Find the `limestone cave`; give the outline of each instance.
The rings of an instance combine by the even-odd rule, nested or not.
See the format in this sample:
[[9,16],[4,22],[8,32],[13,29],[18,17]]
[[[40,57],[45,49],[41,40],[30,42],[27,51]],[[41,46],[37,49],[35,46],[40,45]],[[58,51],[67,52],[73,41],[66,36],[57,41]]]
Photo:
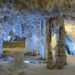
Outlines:
[[47,75],[56,75],[74,75],[75,73],[75,0],[0,0],[0,75]]

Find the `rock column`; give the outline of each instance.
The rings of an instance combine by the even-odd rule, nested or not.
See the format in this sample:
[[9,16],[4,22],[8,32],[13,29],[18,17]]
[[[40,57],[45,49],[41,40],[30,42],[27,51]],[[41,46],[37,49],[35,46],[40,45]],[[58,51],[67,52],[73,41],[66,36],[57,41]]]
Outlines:
[[52,69],[53,67],[53,60],[51,48],[51,41],[52,37],[51,36],[52,32],[52,28],[51,19],[48,19],[46,22],[46,42],[48,54],[48,55],[47,59],[48,57],[47,61],[48,59],[47,63],[47,67],[48,69]]
[[41,30],[40,34],[41,32],[40,43],[40,55],[42,59],[46,59],[46,32],[45,34],[46,29],[46,25],[45,20],[42,20],[41,23],[41,27],[40,28]]
[[56,63],[57,68],[61,69],[65,66],[63,65],[66,64],[66,53],[65,40],[65,33],[64,22],[62,18],[62,20],[63,21],[60,25],[57,33],[57,41],[55,49],[55,53]]
[[0,23],[0,58],[3,52],[2,48],[3,50],[3,28],[1,24],[3,23]]

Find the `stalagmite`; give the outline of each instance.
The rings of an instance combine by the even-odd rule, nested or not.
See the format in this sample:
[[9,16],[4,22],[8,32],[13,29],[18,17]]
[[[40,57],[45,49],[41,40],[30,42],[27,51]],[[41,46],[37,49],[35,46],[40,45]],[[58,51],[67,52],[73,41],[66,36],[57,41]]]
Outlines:
[[31,53],[30,44],[30,37],[27,37],[26,40],[25,52],[25,54],[30,54]]

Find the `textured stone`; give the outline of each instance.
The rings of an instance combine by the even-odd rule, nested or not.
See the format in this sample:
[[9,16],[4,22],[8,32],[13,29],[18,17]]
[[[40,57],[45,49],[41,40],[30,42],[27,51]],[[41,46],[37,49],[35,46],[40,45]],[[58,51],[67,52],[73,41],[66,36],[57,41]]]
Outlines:
[[61,69],[65,66],[63,65],[66,64],[66,56],[65,51],[66,53],[65,40],[65,31],[63,26],[60,26],[58,31],[57,38],[57,42],[55,50],[56,63],[56,66],[60,69]]
[[52,27],[51,29],[51,22],[50,24],[49,20],[47,20],[46,27],[46,41],[48,54],[48,58],[47,61],[48,59],[47,64],[47,68],[49,69],[53,69],[53,60],[51,48],[51,36],[52,30],[51,32]]

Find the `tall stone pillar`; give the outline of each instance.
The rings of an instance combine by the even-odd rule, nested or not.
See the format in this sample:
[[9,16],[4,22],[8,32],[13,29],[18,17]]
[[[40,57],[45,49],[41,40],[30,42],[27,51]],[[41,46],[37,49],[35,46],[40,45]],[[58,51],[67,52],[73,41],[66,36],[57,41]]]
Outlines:
[[46,42],[48,54],[48,55],[47,59],[48,57],[47,62],[47,67],[48,69],[52,69],[53,67],[53,60],[51,48],[51,42],[52,36],[51,38],[52,31],[52,27],[51,20],[49,18],[46,22]]
[[57,41],[56,39],[57,43],[56,41],[55,53],[56,63],[56,67],[60,69],[61,69],[65,66],[63,65],[66,64],[66,53],[65,40],[65,34],[64,21],[62,20],[63,21],[61,25],[59,27],[58,31],[56,35],[57,37]]
[[4,28],[0,27],[0,58],[3,52],[3,29]]
[[0,38],[0,58],[3,52],[3,38]]
[[40,53],[41,59],[46,59],[46,33],[45,35],[46,27],[45,20],[43,20],[41,21],[41,25],[40,28],[41,30],[40,34],[41,32],[40,41]]

